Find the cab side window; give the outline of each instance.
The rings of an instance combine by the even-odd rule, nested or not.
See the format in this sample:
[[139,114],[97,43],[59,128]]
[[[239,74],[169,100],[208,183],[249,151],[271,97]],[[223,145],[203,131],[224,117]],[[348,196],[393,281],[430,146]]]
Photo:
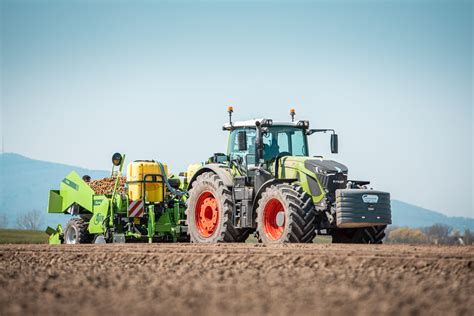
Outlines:
[[[242,165],[251,165],[255,164],[255,145],[256,133],[255,129],[249,128],[239,128],[232,131],[230,135],[228,153],[231,160],[241,160]],[[247,139],[247,149],[239,152],[238,139],[238,133],[245,130]]]

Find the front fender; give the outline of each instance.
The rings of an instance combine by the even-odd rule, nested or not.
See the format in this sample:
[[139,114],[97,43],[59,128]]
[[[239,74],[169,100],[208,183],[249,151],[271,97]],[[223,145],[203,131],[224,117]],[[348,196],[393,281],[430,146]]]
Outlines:
[[252,207],[254,215],[258,206],[258,202],[261,197],[263,193],[269,186],[279,184],[286,183],[290,184],[296,181],[298,181],[298,179],[294,178],[293,179],[289,178],[290,179],[271,179],[265,182],[259,189],[255,196]]

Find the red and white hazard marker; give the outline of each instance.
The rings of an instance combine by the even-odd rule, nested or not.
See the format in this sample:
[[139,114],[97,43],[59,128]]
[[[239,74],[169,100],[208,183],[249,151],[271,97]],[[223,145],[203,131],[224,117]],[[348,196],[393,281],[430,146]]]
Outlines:
[[143,215],[144,208],[144,204],[142,200],[139,200],[135,201],[130,201],[129,205],[128,210],[129,217],[142,217]]

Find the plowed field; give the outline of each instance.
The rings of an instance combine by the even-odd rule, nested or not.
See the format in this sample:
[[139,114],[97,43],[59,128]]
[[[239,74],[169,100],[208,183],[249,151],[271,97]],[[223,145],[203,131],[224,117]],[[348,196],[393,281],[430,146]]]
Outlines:
[[306,244],[302,245],[265,246],[258,244],[222,244],[209,246],[188,244],[116,244],[106,245],[49,246],[45,245],[0,245],[0,315],[60,315],[68,313],[74,315],[241,315],[294,315],[337,314],[351,315],[384,314],[470,315],[474,309],[474,247],[446,247],[424,246]]

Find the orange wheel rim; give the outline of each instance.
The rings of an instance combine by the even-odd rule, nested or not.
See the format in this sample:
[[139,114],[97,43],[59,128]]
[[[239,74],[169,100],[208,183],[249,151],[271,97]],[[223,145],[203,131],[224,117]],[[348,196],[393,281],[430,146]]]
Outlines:
[[210,192],[206,191],[200,195],[196,204],[195,211],[195,220],[196,226],[200,235],[204,237],[210,237],[216,230],[218,225],[219,215],[219,209],[218,202],[214,195]]
[[271,199],[266,205],[264,209],[263,224],[264,231],[267,237],[272,240],[278,240],[283,234],[284,229],[286,221],[285,216],[284,206],[279,200],[275,199]]

